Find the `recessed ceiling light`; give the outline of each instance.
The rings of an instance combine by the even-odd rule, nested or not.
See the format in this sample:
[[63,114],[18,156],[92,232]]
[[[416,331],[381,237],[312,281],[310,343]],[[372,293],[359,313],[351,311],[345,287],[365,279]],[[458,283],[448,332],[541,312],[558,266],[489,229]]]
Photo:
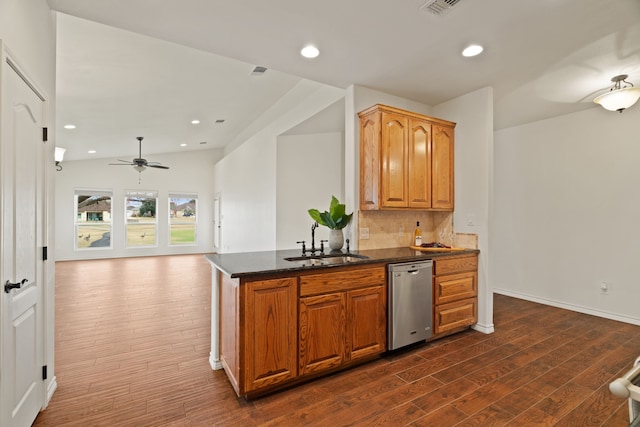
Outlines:
[[225,120],[223,119],[217,119],[215,122],[215,124],[221,124],[225,122]]
[[316,47],[311,45],[307,45],[301,50],[300,54],[306,58],[315,58],[319,55],[319,51]]
[[72,124],[71,124],[64,125],[64,128],[67,129],[75,129],[76,127],[76,126]]
[[193,124],[199,124],[200,122],[199,120],[195,119],[190,122]]
[[94,154],[98,151],[94,150],[90,150],[89,149],[88,154]]
[[475,56],[479,54],[483,51],[483,47],[479,45],[473,44],[467,47],[462,51],[462,55],[465,57],[471,57]]
[[185,143],[181,143],[180,145],[181,147],[185,147],[188,145]]
[[202,145],[206,145],[207,143],[207,141],[203,141],[198,144]]

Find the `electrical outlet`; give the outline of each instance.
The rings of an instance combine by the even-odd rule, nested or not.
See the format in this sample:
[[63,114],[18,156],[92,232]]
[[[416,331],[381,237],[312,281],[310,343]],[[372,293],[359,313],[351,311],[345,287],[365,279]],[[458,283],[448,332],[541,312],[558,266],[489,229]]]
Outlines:
[[361,228],[359,229],[360,233],[360,239],[363,240],[368,240],[369,238],[369,228]]
[[405,227],[401,226],[400,225],[398,233],[398,237],[403,237],[404,235],[404,228]]
[[605,295],[609,294],[610,290],[610,286],[604,281],[600,283],[600,293],[604,295]]
[[475,227],[476,223],[476,219],[474,214],[468,214],[467,217],[467,223],[466,225],[470,227]]

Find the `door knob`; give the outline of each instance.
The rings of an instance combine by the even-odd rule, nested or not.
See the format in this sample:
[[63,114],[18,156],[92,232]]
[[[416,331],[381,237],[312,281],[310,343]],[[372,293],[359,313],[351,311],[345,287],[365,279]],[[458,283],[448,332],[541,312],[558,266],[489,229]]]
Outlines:
[[24,278],[21,282],[15,283],[11,283],[8,279],[6,282],[4,286],[5,293],[9,293],[12,289],[18,289],[22,287],[26,282],[27,284],[28,279]]

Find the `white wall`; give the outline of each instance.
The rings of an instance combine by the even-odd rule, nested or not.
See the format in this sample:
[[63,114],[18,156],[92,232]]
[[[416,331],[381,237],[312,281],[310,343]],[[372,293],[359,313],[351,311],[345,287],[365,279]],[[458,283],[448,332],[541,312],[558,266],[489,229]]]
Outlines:
[[[48,246],[50,259],[45,265],[44,302],[45,334],[44,357],[50,373],[45,383],[47,391],[47,403],[55,388],[54,343],[54,302],[55,276],[54,272],[55,246],[55,230],[53,226],[53,152],[55,144],[55,58],[56,31],[55,14],[51,12],[45,0],[0,0],[0,38],[17,60],[20,66],[47,96],[48,112],[45,116],[45,123],[49,129],[49,141],[47,145],[48,156],[51,160],[45,174],[47,188],[45,238],[44,244]],[[19,165],[28,168],[34,165]]]
[[[284,97],[258,120],[262,127],[255,124],[247,126],[255,132],[242,143],[234,144],[235,148],[214,166],[214,179],[215,191],[220,193],[222,253],[276,250],[276,199],[277,162],[276,158],[278,137],[289,129],[301,123],[330,106],[344,96],[343,90],[304,80]],[[281,209],[288,209],[286,204]]]
[[[638,164],[640,157],[640,105],[636,105],[620,114],[597,107],[577,113],[501,130],[495,133],[495,161],[494,218],[491,267],[493,285],[496,292],[614,319],[640,324],[637,248],[640,237],[640,168]],[[610,289],[607,295],[600,294],[601,281],[607,282]]]
[[[307,248],[311,248],[311,226],[314,222],[307,212],[311,207],[323,211],[328,210],[332,195],[343,201],[344,175],[344,139],[342,133],[324,133],[307,135],[286,135],[278,137],[277,144],[276,191],[277,195],[276,210],[276,249],[301,248],[295,242],[305,240]],[[319,248],[321,239],[328,240],[329,231],[327,227],[320,226],[316,230],[315,246]]]
[[478,248],[480,249],[478,279],[478,322],[474,328],[486,333],[493,332],[493,298],[491,286],[490,261],[492,255],[490,243],[490,209],[492,197],[493,121],[493,88],[483,88],[434,107],[433,116],[456,122],[455,135],[455,173],[454,177],[455,191],[454,231],[458,233],[472,233],[478,235]]
[[[97,159],[78,161],[62,162],[63,170],[55,173],[56,183],[55,214],[57,235],[56,254],[57,260],[71,260],[193,253],[213,252],[213,166],[222,156],[222,150],[213,149],[197,151],[148,155],[149,159],[170,166],[169,170],[149,168],[139,175],[142,182],[138,183],[138,173],[131,166],[109,166],[115,159]],[[74,250],[76,235],[74,227],[74,195],[76,189],[96,189],[113,191],[111,249],[103,248]],[[126,190],[143,190],[158,191],[157,218],[157,246],[153,247],[125,248],[124,210],[124,199]],[[168,246],[169,229],[168,224],[168,192],[197,193],[198,197],[197,214],[197,245]]]

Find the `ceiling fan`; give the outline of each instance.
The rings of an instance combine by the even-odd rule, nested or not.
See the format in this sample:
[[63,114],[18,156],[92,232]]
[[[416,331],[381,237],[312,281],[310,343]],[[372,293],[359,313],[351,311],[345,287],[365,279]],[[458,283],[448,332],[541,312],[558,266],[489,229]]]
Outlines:
[[163,169],[169,169],[169,167],[161,165],[159,162],[148,162],[146,159],[142,158],[141,151],[141,144],[144,137],[137,137],[139,144],[139,154],[138,158],[135,158],[130,161],[118,159],[118,161],[123,163],[112,163],[108,165],[123,165],[132,166],[140,173],[144,171],[147,167]]

